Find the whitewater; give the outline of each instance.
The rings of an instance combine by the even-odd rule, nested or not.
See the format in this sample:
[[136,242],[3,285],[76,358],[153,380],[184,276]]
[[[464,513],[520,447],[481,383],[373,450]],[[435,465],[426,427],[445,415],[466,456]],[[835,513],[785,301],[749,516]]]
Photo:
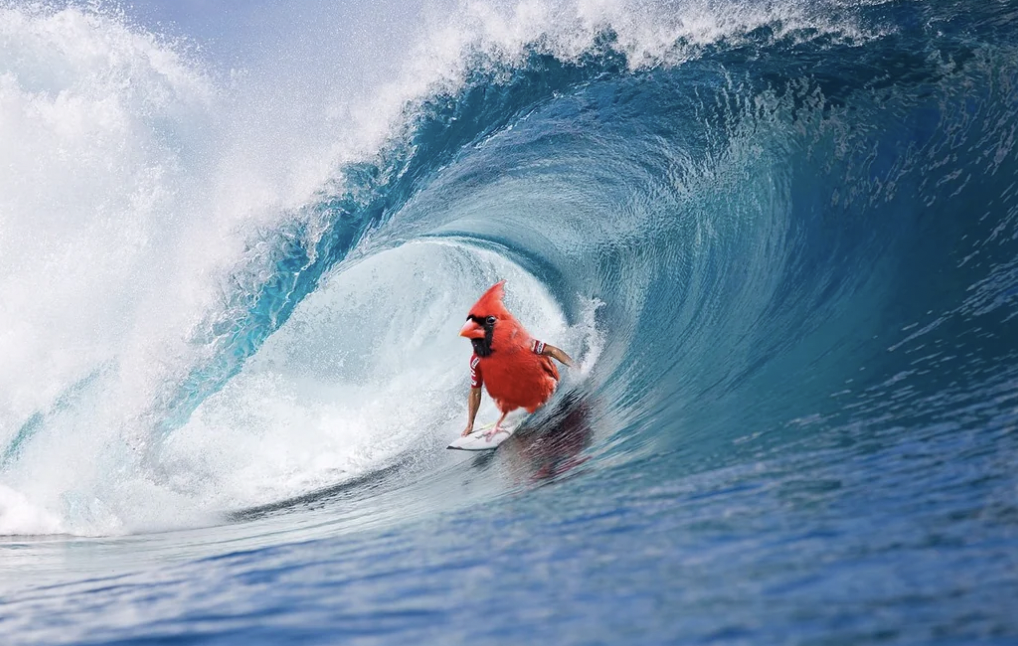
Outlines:
[[[374,4],[262,3],[242,21],[219,20],[219,38],[153,19],[132,4],[0,1],[0,630],[5,644],[214,643],[440,643],[1009,644],[1018,639],[1018,474],[1018,6],[1014,2],[525,0]],[[477,456],[444,450],[466,422],[469,344],[456,334],[476,297],[504,278],[509,308],[531,332],[577,358],[554,399],[496,452]],[[478,420],[499,415],[486,397]]]

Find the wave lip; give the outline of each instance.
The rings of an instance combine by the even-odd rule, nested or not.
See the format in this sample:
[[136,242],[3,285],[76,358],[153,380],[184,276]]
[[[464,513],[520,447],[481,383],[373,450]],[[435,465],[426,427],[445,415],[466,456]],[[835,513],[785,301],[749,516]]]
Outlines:
[[[911,640],[918,634],[983,637],[1013,633],[1013,563],[1018,306],[1018,55],[1011,39],[987,43],[971,27],[988,5],[1006,25],[1018,18],[1002,3],[984,3],[960,21],[940,20],[938,3],[844,2],[808,5],[839,10],[889,26],[885,37],[842,39],[836,10],[797,33],[782,3],[527,3],[506,10],[473,4],[474,28],[427,61],[381,113],[387,138],[363,155],[297,156],[328,177],[309,191],[285,191],[239,162],[252,140],[275,152],[275,137],[245,121],[215,141],[238,153],[218,158],[230,179],[201,184],[228,198],[181,211],[177,238],[153,224],[148,249],[166,253],[150,274],[195,290],[195,298],[102,310],[98,324],[59,338],[62,320],[32,321],[39,336],[81,363],[39,389],[36,374],[0,373],[40,397],[11,412],[0,398],[0,533],[142,534],[101,540],[52,540],[53,550],[11,540],[12,568],[80,582],[46,588],[11,577],[11,587],[37,587],[4,615],[94,640],[150,635],[336,639],[445,629],[465,642],[497,635],[510,642],[632,641],[635,625],[651,641]],[[495,453],[467,457],[443,448],[464,420],[469,345],[455,333],[477,295],[499,278],[509,279],[509,307],[534,334],[581,359],[553,400]],[[178,168],[159,185],[181,193],[210,166],[169,145],[172,115],[158,112],[159,129],[127,110],[133,132]],[[65,258],[71,287],[107,251],[101,229]],[[145,300],[147,256],[141,253],[138,274],[115,274],[107,292]],[[645,12],[687,6],[718,19],[647,22]],[[466,607],[498,607],[509,599],[512,610],[479,623]],[[92,353],[75,353],[90,337],[114,329]],[[312,152],[347,144],[337,134]],[[481,420],[498,415],[486,397]]]
[[[962,115],[959,91],[969,80],[990,87],[991,102],[1008,91],[985,80],[1012,71],[997,52],[957,47],[958,64],[944,64],[915,30],[859,31],[867,9],[828,14],[779,3],[759,7],[693,3],[682,5],[536,2],[501,11],[476,3],[453,26],[467,28],[444,44],[445,28],[427,33],[421,42],[433,55],[406,62],[401,77],[348,114],[371,112],[369,135],[296,145],[279,159],[263,153],[294,133],[259,130],[273,111],[226,124],[240,100],[170,45],[113,17],[74,9],[38,14],[6,8],[0,17],[23,66],[0,76],[0,101],[36,139],[19,141],[14,154],[50,161],[40,177],[0,179],[1,194],[14,205],[14,247],[2,238],[0,301],[20,313],[0,342],[12,358],[0,378],[18,405],[0,412],[4,483],[19,491],[56,461],[81,471],[53,477],[36,506],[54,511],[84,510],[83,526],[120,530],[124,514],[137,513],[135,527],[157,526],[162,510],[207,505],[253,508],[385,468],[414,440],[435,438],[458,410],[455,348],[446,340],[426,344],[460,308],[461,293],[514,271],[539,295],[522,303],[566,335],[586,302],[603,302],[596,326],[609,330],[588,384],[641,441],[666,447],[676,439],[641,427],[651,409],[685,413],[693,438],[728,438],[716,429],[732,410],[756,410],[767,382],[793,374],[803,346],[830,357],[807,395],[768,400],[773,414],[819,400],[857,359],[843,350],[872,317],[894,299],[891,290],[920,291],[904,281],[870,289],[913,241],[914,211],[970,195],[969,179],[980,162],[969,158],[933,159],[948,149],[962,150],[992,118]],[[398,407],[414,397],[390,388],[398,376],[380,374],[379,355],[396,364],[409,346],[423,359],[405,371],[433,389],[411,413]],[[1006,108],[986,136],[999,144],[984,175],[1004,175],[1013,163]],[[308,170],[290,183],[238,162],[255,150],[265,165]],[[1005,306],[1012,289],[1006,274],[985,298]],[[29,525],[48,523],[11,494],[11,505]],[[902,64],[873,82],[870,69],[899,58]],[[370,438],[398,425],[384,451]],[[295,449],[291,436],[328,450]],[[803,60],[815,60],[820,74],[803,73]],[[430,290],[427,300],[409,292],[416,284]],[[109,163],[74,167],[76,157]],[[61,187],[44,196],[29,185]],[[435,253],[422,260],[412,242]],[[826,418],[810,409],[795,419]],[[18,157],[14,167],[39,170]],[[70,145],[71,161],[55,153]]]

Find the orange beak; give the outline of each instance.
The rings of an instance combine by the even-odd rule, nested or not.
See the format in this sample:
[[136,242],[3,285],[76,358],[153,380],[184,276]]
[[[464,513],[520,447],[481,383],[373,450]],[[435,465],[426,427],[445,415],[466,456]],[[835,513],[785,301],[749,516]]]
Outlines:
[[473,320],[467,320],[465,324],[460,331],[459,335],[471,339],[483,339],[485,336],[485,332],[484,328]]

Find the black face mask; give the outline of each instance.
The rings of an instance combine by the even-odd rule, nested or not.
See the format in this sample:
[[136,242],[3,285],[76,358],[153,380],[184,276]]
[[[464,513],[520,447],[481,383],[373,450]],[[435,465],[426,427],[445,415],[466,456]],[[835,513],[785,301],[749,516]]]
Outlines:
[[491,347],[494,326],[496,322],[496,318],[492,316],[482,319],[472,315],[467,317],[467,320],[472,320],[479,325],[485,330],[485,335],[483,339],[471,339],[474,352],[478,357],[489,357],[494,351]]

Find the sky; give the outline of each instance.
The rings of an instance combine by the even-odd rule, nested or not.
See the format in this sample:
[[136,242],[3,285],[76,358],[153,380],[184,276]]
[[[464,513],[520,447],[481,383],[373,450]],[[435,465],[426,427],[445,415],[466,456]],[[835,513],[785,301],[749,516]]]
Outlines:
[[171,31],[188,35],[198,39],[229,39],[233,34],[255,27],[265,14],[273,14],[292,2],[288,0],[125,0],[123,5],[127,12],[147,26],[154,26],[158,24],[169,25]]
[[184,37],[197,47],[203,59],[221,70],[239,69],[280,79],[296,79],[307,84],[341,87],[354,92],[361,88],[377,86],[380,81],[395,76],[406,59],[406,47],[415,40],[424,6],[434,7],[449,2],[445,0],[370,0],[366,2],[358,0],[100,0],[119,3],[131,19],[151,31],[172,37]]
[[300,51],[305,60],[309,50],[319,49],[328,60],[337,60],[336,52],[342,50],[342,59],[358,65],[358,58],[386,58],[384,50],[397,48],[398,43],[405,43],[413,27],[420,19],[421,3],[404,0],[371,0],[367,2],[347,0],[119,0],[129,16],[149,29],[169,36],[186,36],[217,59],[257,60],[268,52]]

